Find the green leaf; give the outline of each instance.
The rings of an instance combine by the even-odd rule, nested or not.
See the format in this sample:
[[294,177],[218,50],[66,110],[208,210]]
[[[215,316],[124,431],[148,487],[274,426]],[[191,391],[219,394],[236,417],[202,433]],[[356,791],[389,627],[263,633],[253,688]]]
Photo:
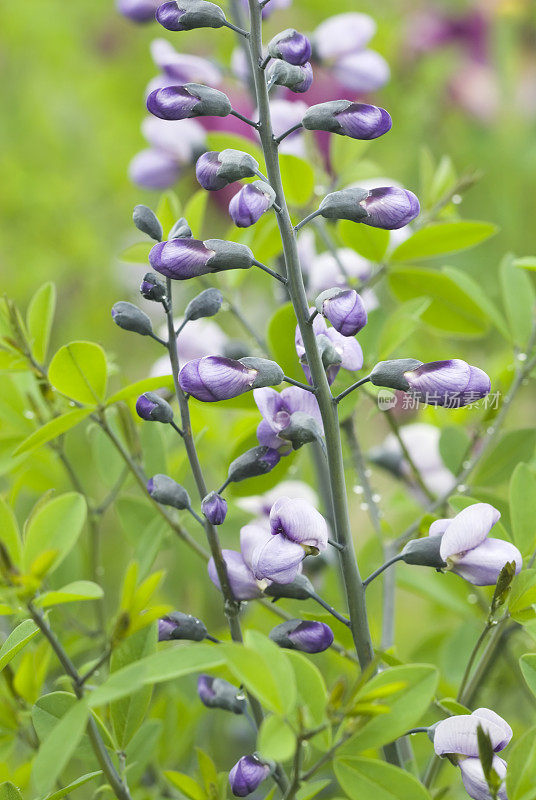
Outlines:
[[119,260],[129,263],[147,265],[149,253],[155,243],[151,241],[145,241],[141,242],[138,242],[128,247],[118,255]]
[[[288,651],[286,655],[290,662],[295,675],[298,697],[297,705],[305,712],[305,723],[307,727],[314,728],[323,724],[326,720],[326,709],[328,698],[328,693],[324,679],[318,667],[302,654],[295,651]],[[330,732],[326,729],[311,740],[315,745],[327,749],[331,744]]]
[[444,267],[442,272],[454,281],[476,304],[480,308],[482,312],[508,342],[511,338],[509,330],[503,315],[496,306],[490,299],[480,284],[467,274],[467,272],[450,267]]
[[75,341],[60,348],[54,356],[51,362],[48,376],[51,383],[59,392],[76,401],[88,405],[94,405],[99,403],[105,398],[107,379],[107,365],[104,351],[98,344],[86,341]]
[[0,785],[0,800],[22,800],[22,796],[18,790],[13,783],[9,782],[5,782]]
[[95,600],[103,597],[103,591],[101,587],[92,581],[79,580],[66,585],[60,589],[47,592],[41,595],[36,599],[35,604],[37,607],[46,608],[57,605],[84,600]]
[[280,160],[283,188],[288,202],[292,205],[302,206],[307,204],[313,194],[315,178],[313,169],[309,163],[303,159],[291,154],[287,154],[281,153]]
[[[137,691],[111,704],[111,716],[115,737],[120,748],[123,749],[137,731],[143,720],[149,705],[152,693],[152,688],[149,684]],[[111,674],[156,652],[157,636],[157,626],[153,624],[137,632],[129,637],[114,650],[111,661]]]
[[105,682],[88,696],[90,706],[94,708],[127,696],[143,687],[184,676],[192,673],[208,670],[221,665],[226,661],[223,647],[202,643],[198,643],[190,646],[180,645],[158,652],[120,669],[109,676]]
[[438,331],[460,336],[480,336],[490,327],[488,317],[471,297],[450,277],[445,272],[415,267],[399,267],[389,272],[388,280],[391,290],[398,300],[407,301],[416,297],[431,298],[431,303],[421,315],[421,319],[428,325]]
[[430,300],[424,300],[421,298],[416,298],[398,306],[386,319],[380,334],[378,360],[385,360],[392,356],[393,352],[403,344],[417,329],[421,323],[422,316],[430,304]]
[[454,698],[446,697],[439,700],[436,702],[450,715],[460,715],[471,714],[471,711]]
[[533,323],[533,312],[535,300],[534,290],[529,276],[523,271],[516,268],[511,254],[504,257],[500,267],[500,276],[504,306],[513,341],[522,348],[526,347],[531,335]]
[[294,754],[296,747],[296,738],[294,732],[284,718],[277,715],[270,715],[264,719],[258,734],[257,747],[262,757],[268,760],[285,761],[291,758]]
[[8,554],[10,559],[14,566],[19,567],[21,563],[22,555],[22,541],[14,511],[0,495],[0,521],[1,541]]
[[310,781],[301,787],[296,794],[296,800],[311,800],[332,782],[328,779],[320,779],[322,780]]
[[36,361],[40,363],[44,362],[46,358],[50,336],[56,305],[56,289],[54,283],[48,282],[41,286],[33,296],[30,302],[27,313],[26,324],[33,355]]
[[507,431],[483,458],[472,476],[471,483],[477,486],[488,486],[501,483],[509,478],[518,463],[531,461],[536,444],[536,431],[531,429]]
[[532,271],[536,270],[536,256],[529,256],[527,257],[523,257],[514,259],[513,262],[514,266]]
[[330,136],[330,161],[334,174],[343,177],[347,182],[347,177],[352,169],[358,164],[360,159],[371,144],[370,140],[357,140],[338,135]]
[[438,671],[434,666],[423,664],[413,664],[392,667],[381,672],[364,685],[355,701],[359,701],[360,696],[369,694],[389,685],[401,685],[398,690],[381,701],[389,706],[389,712],[370,718],[349,741],[339,751],[349,754],[378,747],[394,740],[400,736],[407,730],[417,724],[432,702],[438,683]]
[[23,551],[23,567],[27,572],[37,558],[47,552],[51,554],[50,564],[47,571],[55,569],[67,555],[75,544],[85,522],[87,509],[85,500],[83,496],[74,492],[64,494],[41,505],[30,518],[26,527]]
[[439,450],[441,458],[445,466],[456,476],[461,469],[464,460],[467,456],[471,443],[469,437],[463,428],[455,426],[447,426],[441,430],[439,442]]
[[74,427],[89,416],[92,412],[92,408],[85,408],[81,409],[74,409],[54,418],[35,431],[22,442],[16,449],[13,454],[15,456],[30,452],[48,443]]
[[85,700],[79,700],[67,712],[54,727],[46,739],[42,743],[33,764],[32,773],[34,784],[41,794],[52,790],[55,782],[69,761],[84,733],[89,714],[88,708]]
[[506,789],[509,800],[536,800],[536,785],[534,779],[536,772],[536,727],[526,731],[513,745],[508,752],[508,768],[506,778]]
[[508,605],[510,614],[515,617],[521,612],[536,604],[536,569],[527,569],[519,573],[515,578],[512,585]]
[[45,800],[59,800],[71,792],[87,783],[96,777],[103,775],[101,769],[81,776],[65,787],[47,796]]
[[343,220],[338,223],[337,228],[339,234],[345,245],[351,248],[366,259],[377,263],[382,261],[386,253],[390,237],[389,231],[364,225],[356,224],[347,220]]
[[292,303],[286,303],[277,309],[269,321],[267,333],[267,339],[271,353],[274,359],[281,367],[286,375],[303,381],[303,371],[300,365],[294,348],[295,332],[297,323]]
[[[164,234],[164,239],[166,239],[171,229],[175,223],[181,216],[181,205],[176,193],[172,190],[167,190],[161,195],[156,212],[156,215],[162,226]],[[150,246],[154,245],[153,241]]]
[[520,667],[525,680],[533,694],[536,696],[536,654],[526,654],[520,657]]
[[362,800],[370,798],[377,800],[430,800],[431,796],[425,787],[411,774],[397,767],[378,760],[358,757],[352,758],[337,758],[334,763],[334,769],[336,777],[341,787],[351,800]]
[[19,624],[11,633],[4,642],[0,650],[0,671],[17,655],[17,653],[21,650],[36,636],[39,630],[32,620],[28,619]]
[[133,399],[146,392],[161,389],[174,389],[173,376],[171,375],[153,377],[140,380],[125,387],[108,397],[105,404],[109,406],[116,403]]
[[497,227],[490,223],[475,221],[454,222],[433,224],[418,230],[396,248],[391,255],[392,261],[409,261],[457,252],[474,246],[486,240],[497,232]]
[[165,771],[164,776],[169,782],[173,786],[176,788],[190,800],[206,800],[206,795],[203,789],[196,780],[186,774],[176,771]]
[[526,463],[519,463],[514,469],[510,483],[510,515],[514,542],[524,556],[532,554],[536,548],[536,477]]
[[184,209],[184,215],[192,231],[194,237],[201,238],[204,220],[209,193],[201,189],[192,195]]

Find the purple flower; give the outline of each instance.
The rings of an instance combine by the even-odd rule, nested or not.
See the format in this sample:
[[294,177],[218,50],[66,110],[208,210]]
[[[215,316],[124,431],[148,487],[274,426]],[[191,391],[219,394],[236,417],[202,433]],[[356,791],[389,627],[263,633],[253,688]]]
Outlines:
[[373,18],[366,14],[351,12],[331,16],[326,19],[315,29],[312,40],[315,53],[317,57],[324,61],[334,60],[363,49],[374,35],[377,27]]
[[128,174],[131,181],[140,187],[151,190],[162,190],[168,188],[176,183],[180,176],[181,166],[173,157],[163,151],[152,149],[145,149],[134,156],[129,165]]
[[308,653],[317,653],[322,652],[329,648],[335,639],[331,629],[327,624],[316,621],[303,621],[299,619],[292,619],[277,626],[270,632],[269,637],[279,645],[280,647],[297,650]]
[[308,62],[299,66],[293,65],[281,60],[277,59],[271,65],[268,70],[268,76],[269,86],[275,84],[286,87],[292,91],[298,93],[304,93],[309,90],[313,82],[313,72],[311,64]]
[[367,313],[362,298],[354,289],[342,290],[335,289],[321,294],[317,300],[317,306],[325,318],[329,320],[335,330],[346,337],[353,336],[359,332],[367,323]]
[[348,136],[355,139],[368,140],[377,138],[390,130],[392,126],[392,121],[388,112],[384,109],[373,105],[343,100],[337,100],[311,106],[305,114],[302,121],[304,128],[311,130],[321,130]]
[[302,65],[309,61],[311,56],[311,44],[308,38],[294,29],[289,28],[276,35],[270,42],[268,46],[268,52],[272,57],[281,59],[293,65]]
[[221,8],[215,4],[204,0],[171,0],[160,5],[156,13],[156,19],[166,29],[175,32],[205,27],[220,28],[225,22],[225,16]]
[[234,195],[229,204],[229,213],[236,226],[244,228],[255,224],[266,211],[273,206],[275,198],[275,192],[267,183],[259,180],[244,186]]
[[141,419],[148,421],[155,421],[163,423],[170,423],[173,419],[173,411],[169,403],[154,392],[146,392],[138,397],[136,404],[136,412]]
[[237,180],[253,176],[258,173],[259,166],[256,160],[248,154],[239,150],[227,149],[220,152],[213,151],[204,153],[197,161],[196,170],[196,176],[201,186],[210,191],[218,190]]
[[214,491],[213,491],[208,494],[203,500],[201,506],[203,514],[212,525],[220,525],[224,522],[227,512],[227,501]]
[[159,4],[159,0],[116,0],[116,5],[117,9],[122,15],[135,22],[140,23],[149,22],[155,18],[155,12]]
[[435,726],[433,742],[435,751],[438,756],[453,754],[477,758],[479,754],[477,730],[480,725],[489,736],[494,752],[499,752],[507,746],[512,737],[512,730],[506,721],[492,710],[485,708],[480,708],[468,715],[457,715],[441,721]]
[[[462,776],[463,785],[469,796],[475,800],[492,800],[492,796],[489,790],[480,759],[476,757],[469,757],[460,761],[458,765]],[[508,800],[506,791],[505,778],[506,778],[507,766],[506,762],[498,756],[493,756],[492,767],[502,781],[496,796],[498,800]]]
[[287,584],[293,581],[301,570],[302,562],[306,555],[305,549],[299,544],[290,540],[283,534],[273,534],[264,523],[254,522],[243,527],[240,534],[240,542],[242,558],[256,580],[263,582],[265,586],[274,581],[281,584]]
[[253,390],[253,395],[258,408],[263,418],[257,429],[257,437],[260,444],[276,449],[289,447],[288,442],[277,435],[290,425],[292,414],[298,412],[306,413],[315,419],[323,431],[322,419],[316,398],[312,393],[297,387],[292,386],[283,390],[279,393],[272,388],[268,387]]
[[[328,381],[332,384],[341,368],[351,371],[359,371],[363,365],[363,355],[361,347],[355,338],[344,336],[333,328],[328,328],[322,316],[316,316],[313,322],[313,329],[317,338],[322,336],[327,338],[340,357],[340,363],[327,368]],[[301,334],[297,325],[295,340],[296,350],[308,381],[311,382],[311,375],[306,360],[306,353]]]
[[270,514],[270,528],[273,536],[283,536],[287,539],[306,547],[312,547],[320,551],[326,550],[328,542],[328,531],[327,524],[324,518],[308,501],[298,498],[281,497],[273,505]]
[[443,561],[447,563],[447,569],[459,575],[474,585],[495,585],[502,569],[507,562],[516,562],[516,574],[522,569],[522,556],[518,549],[511,543],[501,539],[487,538],[490,531],[500,518],[500,512],[488,503],[476,503],[465,508],[452,519],[439,519],[432,523],[429,530],[429,536],[441,536],[440,555]]
[[376,91],[381,88],[390,80],[390,68],[383,56],[373,50],[369,49],[346,55],[336,61],[332,66],[331,70],[334,77],[340,85],[352,92],[359,93]]
[[[226,567],[230,585],[235,599],[241,601],[254,599],[262,596],[262,590],[253,573],[240,553],[236,551],[223,548],[222,552]],[[221,591],[221,588],[213,557],[208,561],[208,573],[211,580],[216,587]]]
[[200,641],[204,640],[207,634],[207,629],[203,622],[191,615],[180,612],[172,612],[158,620],[158,641],[183,640],[187,640]]
[[255,388],[281,383],[283,376],[281,369],[273,362],[266,359],[251,358],[247,357],[241,360],[235,360],[218,356],[208,356],[203,358],[188,362],[184,365],[179,374],[179,382],[183,391],[192,395],[197,399],[206,402],[229,399]]
[[284,496],[307,499],[310,504],[315,505],[318,501],[317,493],[313,491],[309,485],[301,481],[290,480],[282,482],[272,489],[267,492],[263,495],[255,495],[237,499],[236,503],[239,507],[247,512],[252,514],[261,519],[266,519],[269,515],[272,507],[276,500]]
[[360,202],[361,207],[365,209],[368,216],[360,221],[364,224],[374,227],[390,230],[401,228],[416,218],[420,212],[420,205],[418,199],[411,191],[395,187],[381,187],[370,191],[365,199]]
[[190,54],[177,52],[168,40],[159,38],[151,42],[150,47],[152,58],[158,68],[164,73],[165,77],[179,84],[183,84],[191,82],[204,84],[210,86],[218,86],[222,79],[221,72],[215,64],[204,58]]
[[205,245],[203,241],[192,239],[174,239],[158,243],[150,250],[149,260],[153,269],[167,277],[179,280],[183,280],[209,273],[210,271],[209,263],[216,253]]
[[198,689],[198,695],[205,706],[209,708],[219,708],[230,711],[236,714],[243,714],[246,709],[246,699],[244,694],[234,685],[222,679],[208,675],[203,674],[198,677],[197,691]]
[[229,774],[229,782],[233,794],[238,797],[244,797],[254,792],[270,773],[270,767],[254,755],[248,755],[243,757],[234,765]]
[[179,125],[174,121],[161,119],[148,114],[143,120],[141,126],[141,131],[143,135],[154,149],[161,151],[173,158],[180,165],[190,165],[194,160],[196,155],[206,149],[206,132],[200,122],[194,119],[181,120]]
[[442,361],[425,363],[413,370],[404,373],[411,394],[419,400],[428,404],[456,408],[470,404],[486,396],[491,388],[490,379],[486,373],[477,367],[472,366],[459,359],[453,359]]
[[190,83],[183,85],[173,85],[155,89],[148,95],[146,103],[148,111],[159,118],[166,120],[181,120],[198,116],[227,116],[231,110],[231,105],[229,100],[223,92],[200,84]]

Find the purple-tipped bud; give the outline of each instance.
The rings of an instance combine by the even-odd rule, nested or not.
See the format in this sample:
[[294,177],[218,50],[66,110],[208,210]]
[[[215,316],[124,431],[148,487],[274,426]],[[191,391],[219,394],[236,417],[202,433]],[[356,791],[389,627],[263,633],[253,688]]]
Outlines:
[[191,615],[180,612],[171,612],[158,620],[158,641],[183,640],[203,641],[206,638],[207,630],[203,622]]
[[230,465],[228,471],[228,482],[239,482],[251,477],[257,477],[271,471],[280,462],[280,455],[278,451],[270,447],[261,445],[250,449],[234,460]]
[[230,771],[229,776],[229,782],[233,794],[238,797],[244,797],[254,792],[270,773],[270,767],[254,755],[248,755],[241,758]]
[[197,687],[199,696],[204,705],[210,708],[218,708],[226,710],[236,714],[242,714],[246,711],[247,702],[244,693],[237,687],[223,679],[204,674],[199,676]]
[[161,281],[155,273],[148,272],[145,275],[140,286],[140,294],[147,300],[158,302],[161,302],[166,296],[166,287]]
[[489,376],[482,370],[459,359],[449,360],[425,363],[403,373],[408,385],[407,390],[420,401],[427,404],[452,408],[457,408],[476,402],[484,397],[490,392],[491,384]]
[[273,362],[265,359],[251,358],[246,358],[239,361],[218,356],[208,356],[203,358],[190,361],[183,366],[179,374],[179,383],[183,391],[204,402],[210,402],[230,399],[253,389],[271,385],[278,385],[283,380],[283,371]]
[[155,421],[163,423],[170,423],[173,419],[173,411],[169,403],[154,392],[146,392],[138,397],[136,404],[136,411],[139,417],[147,421]]
[[159,4],[159,0],[117,0],[116,5],[117,9],[122,15],[131,20],[138,23],[145,23],[153,20],[155,16],[155,12]]
[[210,191],[216,191],[235,181],[258,174],[259,165],[257,161],[250,155],[241,151],[232,149],[227,149],[220,152],[214,151],[206,152],[198,159],[196,167],[196,176],[201,186]]
[[366,199],[361,202],[362,207],[367,211],[367,217],[362,222],[367,225],[383,229],[392,230],[401,228],[413,221],[420,214],[420,206],[418,198],[409,190],[396,187],[382,187],[370,191]]
[[281,59],[293,65],[302,65],[310,60],[312,48],[308,38],[294,29],[290,28],[279,33],[272,39],[268,45],[268,52],[274,58]]
[[320,312],[333,326],[338,332],[347,337],[356,335],[367,323],[367,312],[361,296],[353,289],[346,290],[334,288],[321,293],[316,300],[316,307]]
[[390,130],[392,126],[392,121],[388,112],[384,109],[373,105],[343,100],[339,100],[318,104],[310,107],[306,112],[302,121],[304,128],[311,130],[322,130],[362,140],[368,140],[377,138]]
[[167,475],[162,474],[158,474],[151,477],[147,483],[147,490],[151,497],[157,502],[163,505],[171,506],[180,510],[190,508],[191,505],[189,496],[186,490]]
[[211,239],[203,241],[190,238],[176,238],[156,244],[149,253],[149,260],[154,270],[170,278],[177,280],[183,280],[226,269],[249,268],[253,262],[253,254],[247,246],[240,244],[217,239]]
[[162,226],[152,209],[144,205],[136,205],[133,211],[133,222],[138,229],[148,235],[153,239],[157,241],[161,241],[163,234]]
[[275,200],[275,192],[267,183],[259,180],[244,186],[231,200],[229,206],[229,213],[237,227],[248,227],[256,223],[260,218],[273,204]]
[[222,525],[225,519],[227,512],[227,501],[217,493],[213,491],[208,494],[203,500],[201,506],[203,514],[212,525]]
[[298,619],[291,619],[277,626],[270,632],[269,637],[281,647],[309,653],[317,653],[322,652],[329,648],[333,642],[334,635],[331,629],[327,624],[316,621],[305,621]]
[[277,84],[285,87],[296,93],[304,93],[311,87],[313,80],[313,72],[311,64],[307,62],[299,67],[280,60],[276,60],[269,69],[268,74],[269,85]]
[[159,6],[155,15],[158,22],[166,29],[172,31],[182,31],[205,27],[218,28],[225,24],[226,18],[221,8],[215,4],[204,0],[173,0],[170,2],[166,2]]
[[120,327],[125,330],[137,333],[141,335],[152,335],[152,325],[148,315],[132,303],[125,301],[119,301],[112,306],[111,314],[114,322]]
[[228,97],[221,91],[199,84],[189,83],[184,85],[168,86],[153,90],[148,96],[146,102],[148,111],[157,117],[166,120],[181,120],[198,116],[227,116],[232,108]]

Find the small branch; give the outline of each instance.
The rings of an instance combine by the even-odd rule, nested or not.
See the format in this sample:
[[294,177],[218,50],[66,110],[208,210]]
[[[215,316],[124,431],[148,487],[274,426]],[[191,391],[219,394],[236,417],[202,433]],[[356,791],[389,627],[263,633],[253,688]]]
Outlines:
[[184,438],[184,433],[180,427],[172,420],[169,424],[179,435],[182,438]]
[[190,507],[188,507],[188,511],[195,520],[204,528],[205,528],[206,521],[202,518]]
[[394,564],[402,559],[402,555],[399,554],[394,556],[383,564],[376,570],[367,578],[363,581],[363,585],[365,588],[376,578],[383,572],[388,568]]
[[415,727],[405,732],[405,736],[418,733],[428,733],[429,729],[428,727]]
[[112,653],[111,647],[107,647],[105,651],[101,657],[97,661],[85,674],[79,677],[79,686],[82,687],[98,670],[108,659]]
[[283,381],[300,388],[304,390],[308,391],[314,394],[314,388],[309,385],[293,379],[287,376],[283,376]]
[[280,281],[283,285],[287,285],[287,279],[278,273],[272,270],[268,267],[257,260],[253,260],[253,264],[257,266],[270,275]]
[[249,38],[249,32],[233,24],[226,20],[223,24],[225,26],[246,38]]
[[271,60],[271,56],[267,55],[266,57],[259,62],[259,65],[260,69],[265,70],[267,66]]
[[[175,337],[178,337],[179,335],[185,327],[190,320],[188,319],[184,319],[179,326],[175,331]],[[169,307],[167,301],[165,308],[167,314],[167,312]]]
[[349,628],[350,621],[338,612],[320,596],[315,592],[310,593],[310,597],[316,601],[320,605],[340,622]]
[[340,552],[344,550],[344,545],[341,544],[334,540],[330,538],[328,538],[328,544],[329,544]]
[[318,315],[319,313],[318,309],[315,308],[311,313],[308,320],[308,323],[311,324]]
[[282,134],[274,139],[278,145],[289,135],[303,127],[301,121],[290,128]]
[[152,333],[149,334],[150,337],[157,342],[167,348],[167,342],[152,332]]
[[233,109],[230,114],[239,119],[243,122],[256,129],[260,128],[259,127],[259,123],[257,123]]
[[353,384],[334,398],[335,403],[339,404],[338,403],[353,391],[366,383],[370,380],[370,376],[366,376]]
[[309,222],[311,221],[321,214],[320,210],[316,210],[307,216],[300,222],[294,227],[294,231],[297,232]]

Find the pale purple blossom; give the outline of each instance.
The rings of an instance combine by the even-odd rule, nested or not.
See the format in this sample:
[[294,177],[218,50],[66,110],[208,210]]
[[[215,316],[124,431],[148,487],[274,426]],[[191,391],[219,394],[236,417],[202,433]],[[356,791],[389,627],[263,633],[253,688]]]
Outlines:
[[[316,337],[324,336],[328,339],[340,358],[340,363],[331,365],[327,369],[328,382],[333,383],[340,368],[350,371],[359,371],[363,365],[363,353],[361,347],[354,337],[345,337],[333,328],[328,328],[324,319],[319,315],[314,318],[312,325]],[[298,325],[297,325],[295,338],[296,350],[308,381],[311,382],[311,376],[309,368],[306,362],[306,352]]]
[[151,42],[150,49],[154,63],[163,73],[161,86],[168,85],[170,80],[180,83],[201,83],[210,86],[220,86],[222,79],[221,70],[210,60],[193,54],[178,52],[167,39],[158,38]]
[[298,387],[291,386],[279,392],[270,387],[255,389],[253,395],[258,408],[263,418],[257,429],[257,437],[260,444],[276,449],[289,448],[289,443],[278,435],[290,425],[292,414],[299,412],[305,413],[314,418],[323,432],[322,420],[316,398],[312,393]]
[[[256,579],[252,571],[245,561],[241,553],[230,549],[223,549],[222,553],[226,566],[229,582],[234,596],[236,600],[242,601],[254,599],[262,596],[262,587]],[[213,557],[208,561],[208,575],[213,584],[221,591],[221,587]]]
[[247,497],[237,498],[236,505],[245,511],[254,515],[258,518],[265,518],[269,516],[272,507],[279,498],[286,496],[292,498],[303,498],[311,505],[316,506],[318,499],[316,492],[307,484],[302,481],[292,480],[288,480],[280,483],[262,495],[254,495]]

